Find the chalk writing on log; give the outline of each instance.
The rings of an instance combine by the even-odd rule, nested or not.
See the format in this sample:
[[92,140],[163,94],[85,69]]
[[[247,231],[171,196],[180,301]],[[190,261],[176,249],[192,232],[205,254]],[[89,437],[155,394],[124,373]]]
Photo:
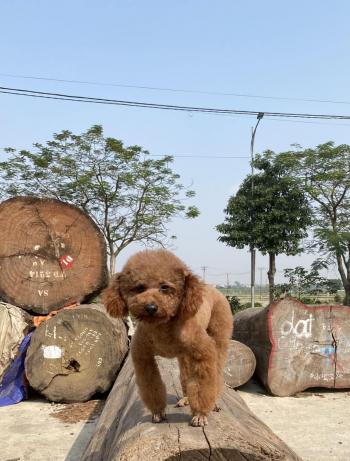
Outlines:
[[281,336],[287,336],[292,334],[299,338],[305,337],[306,338],[310,338],[312,334],[312,322],[314,319],[311,313],[308,319],[300,319],[294,324],[295,313],[293,310],[291,320],[286,320],[282,323],[281,328]]
[[310,374],[310,378],[321,381],[334,381],[335,378],[343,378],[343,373],[337,372],[335,374],[333,373],[319,373],[315,372],[313,373],[311,372]]
[[87,355],[91,353],[91,352],[95,347],[98,342],[99,342],[102,335],[102,333],[92,329],[84,328],[84,329],[73,341],[78,342],[79,348],[77,354],[79,356],[83,354]]
[[64,279],[66,278],[66,274],[62,272],[56,271],[35,271],[31,270],[30,272],[29,270],[29,277],[33,279],[35,278],[38,279],[52,278],[53,279]]

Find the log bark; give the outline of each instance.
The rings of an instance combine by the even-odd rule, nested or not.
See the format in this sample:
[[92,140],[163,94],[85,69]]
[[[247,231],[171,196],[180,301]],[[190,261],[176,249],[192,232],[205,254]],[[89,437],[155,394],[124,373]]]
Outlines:
[[0,384],[5,373],[15,358],[18,352],[20,344],[21,344],[25,336],[34,328],[32,318],[28,313],[17,307],[0,301]]
[[27,353],[25,365],[27,378],[31,386],[53,402],[79,402],[88,400],[94,393],[107,391],[113,383],[117,373],[128,349],[128,340],[125,324],[119,319],[112,320],[103,310],[102,305],[96,305],[96,309],[93,304],[67,310],[62,310],[54,317],[42,323],[33,334]]
[[228,357],[224,371],[224,375],[225,383],[232,388],[236,388],[246,383],[253,376],[256,366],[256,361],[255,356],[251,349],[246,345],[231,339],[229,348]]
[[190,416],[188,408],[175,408],[174,404],[181,395],[178,373],[177,362],[161,359],[158,362],[168,393],[167,421],[160,424],[152,424],[150,415],[138,397],[132,363],[129,356],[120,373],[109,396],[91,439],[80,461],[137,461],[141,460],[168,461],[202,461],[207,458],[213,461],[224,461],[301,460],[298,456],[266,426],[253,415],[236,391],[226,387],[220,405],[221,411],[212,413],[209,417],[209,425],[204,428],[189,427]]
[[0,264],[1,268],[0,289],[0,297],[12,304],[37,313],[46,314],[51,311],[82,300],[101,289],[106,283],[107,278],[106,259],[106,249],[104,239],[96,224],[85,213],[75,206],[52,199],[40,199],[32,197],[16,197],[0,204]]
[[286,298],[276,302],[265,308],[251,308],[236,314],[234,318],[235,325],[234,338],[250,347],[255,354],[257,363],[256,371],[259,378],[273,395],[282,396],[292,395],[311,387],[344,388],[350,387],[350,308],[341,306],[307,306],[293,298]]

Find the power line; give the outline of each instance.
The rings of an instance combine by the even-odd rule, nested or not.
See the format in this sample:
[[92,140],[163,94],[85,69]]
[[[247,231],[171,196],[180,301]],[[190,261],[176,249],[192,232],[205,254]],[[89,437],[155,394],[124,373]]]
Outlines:
[[28,79],[42,81],[49,81],[63,83],[83,84],[87,85],[102,86],[147,90],[168,92],[197,94],[223,96],[231,96],[244,98],[278,100],[320,103],[326,103],[350,105],[350,101],[326,99],[303,98],[295,97],[276,96],[266,95],[260,95],[245,93],[222,92],[190,89],[177,88],[161,87],[141,85],[135,85],[116,83],[81,80],[63,79],[47,77],[0,73],[0,76],[9,78]]
[[[280,118],[274,117],[276,118],[272,118],[268,119],[267,117],[267,121],[279,122],[283,122],[301,124],[311,124],[316,125],[333,126],[344,126],[349,127],[349,123],[335,123],[321,122],[305,120],[300,120],[294,119],[292,120],[287,118],[287,119]],[[226,114],[218,114],[218,115],[231,118],[238,118],[241,116]],[[247,118],[254,120],[256,120],[256,116],[247,116]]]
[[173,158],[191,158],[198,159],[196,158],[205,159],[230,159],[228,160],[237,159],[248,159],[251,157],[247,156],[231,156],[223,154],[218,154],[212,153],[214,154],[147,154],[147,156],[152,157],[156,157],[163,158],[168,155]]
[[71,95],[59,93],[46,92],[6,87],[0,87],[0,93],[30,97],[80,102],[122,106],[168,110],[217,114],[257,115],[263,113],[265,117],[279,117],[309,119],[336,120],[350,120],[350,115],[326,114],[296,113],[282,112],[275,112],[248,110],[227,109],[199,107],[174,105],[121,100],[83,96]]

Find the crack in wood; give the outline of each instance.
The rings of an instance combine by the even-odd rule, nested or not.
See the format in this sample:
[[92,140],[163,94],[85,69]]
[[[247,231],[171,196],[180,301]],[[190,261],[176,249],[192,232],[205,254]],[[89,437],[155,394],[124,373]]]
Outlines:
[[212,453],[212,448],[208,437],[205,431],[205,429],[206,428],[202,427],[202,430],[205,438],[208,445],[209,451],[209,455],[208,460],[211,461]]
[[330,310],[330,314],[331,326],[330,332],[332,336],[333,340],[332,345],[334,349],[334,372],[333,385],[334,389],[336,387],[337,371],[337,347],[338,347],[335,335],[334,334],[333,325],[333,321],[332,323],[334,317],[332,315],[333,311],[331,306]]
[[182,457],[181,447],[180,438],[180,429],[177,427],[176,427],[178,435],[178,440],[176,441],[178,441],[179,457],[179,461],[181,461]]
[[49,226],[42,216],[41,215],[40,211],[37,205],[34,204],[33,206],[36,212],[39,219],[46,229],[48,235],[51,241],[54,251],[55,258],[51,258],[58,262],[57,263],[63,275],[63,271],[60,264],[59,260],[60,254],[58,246],[52,234],[52,232]]

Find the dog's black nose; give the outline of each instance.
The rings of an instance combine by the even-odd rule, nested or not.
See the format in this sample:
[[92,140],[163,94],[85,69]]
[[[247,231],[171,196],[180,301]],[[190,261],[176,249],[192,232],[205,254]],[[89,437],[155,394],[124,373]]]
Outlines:
[[154,314],[157,310],[157,306],[153,303],[148,303],[150,304],[146,304],[145,307],[146,312],[150,314]]

